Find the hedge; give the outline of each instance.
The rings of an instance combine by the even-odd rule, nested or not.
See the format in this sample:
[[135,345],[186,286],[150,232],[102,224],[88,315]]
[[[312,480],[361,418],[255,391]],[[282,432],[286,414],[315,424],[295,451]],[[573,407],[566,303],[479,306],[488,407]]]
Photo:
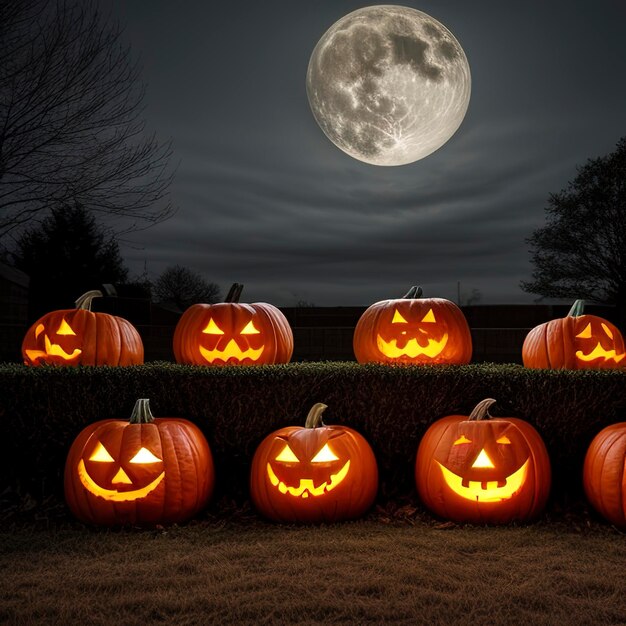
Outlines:
[[316,402],[326,402],[325,422],[347,424],[361,432],[371,443],[379,464],[381,500],[414,494],[413,465],[419,440],[431,422],[447,414],[468,414],[477,402],[489,396],[498,400],[491,411],[494,416],[516,416],[526,419],[538,429],[548,447],[554,474],[553,499],[581,496],[581,470],[585,452],[593,436],[606,425],[626,419],[626,371],[561,371],[529,370],[521,366],[485,364],[461,366],[401,367],[335,362],[266,366],[209,368],[156,363],[130,367],[38,368],[0,363],[0,490],[11,489],[40,501],[51,496],[61,498],[64,461],[72,441],[84,426],[103,418],[128,418],[137,397],[149,398],[154,416],[182,416],[196,423],[206,435],[214,455],[217,472],[217,497],[225,496],[241,502],[247,499],[248,473],[254,451],[264,436],[284,425],[302,424],[310,406]]

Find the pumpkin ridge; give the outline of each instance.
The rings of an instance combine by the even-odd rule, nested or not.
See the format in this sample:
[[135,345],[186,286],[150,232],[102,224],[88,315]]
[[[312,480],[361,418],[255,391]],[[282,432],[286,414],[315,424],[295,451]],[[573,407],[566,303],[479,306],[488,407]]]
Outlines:
[[[622,457],[621,460],[619,476],[624,477],[624,450],[623,433],[616,430],[614,434],[614,439],[609,442],[604,442],[603,449],[600,483],[609,482],[613,482],[605,477],[610,473],[610,466],[613,455]],[[607,490],[600,490],[598,494],[599,495],[603,510],[609,513],[607,517],[611,518],[615,508],[611,503],[611,493]],[[623,480],[619,480],[619,485],[616,491],[620,502],[619,510],[622,527],[626,522],[626,517],[624,513]]]

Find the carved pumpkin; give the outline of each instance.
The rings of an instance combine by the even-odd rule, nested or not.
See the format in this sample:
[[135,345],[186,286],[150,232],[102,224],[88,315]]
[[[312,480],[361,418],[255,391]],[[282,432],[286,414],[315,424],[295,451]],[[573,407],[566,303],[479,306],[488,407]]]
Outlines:
[[73,366],[84,365],[134,365],[143,363],[144,351],[141,337],[133,325],[123,318],[103,313],[91,312],[91,305],[93,298],[102,296],[101,291],[93,290],[82,295],[76,302],[76,309],[52,311],[35,322],[27,332],[22,344],[22,354],[25,364],[34,366],[47,365]]
[[544,443],[535,429],[525,421],[513,417],[492,418],[487,410],[496,400],[486,399],[478,404],[469,416],[455,415],[444,417],[430,426],[419,445],[416,461],[415,474],[417,490],[424,504],[436,514],[446,519],[461,522],[498,524],[532,519],[540,513],[547,501],[551,479],[550,463]]
[[614,525],[622,529],[626,529],[626,490],[624,486],[626,479],[626,422],[621,422],[609,426],[600,431],[591,442],[585,457],[583,469],[583,485],[588,500],[597,511]]
[[153,418],[147,398],[136,401],[130,420],[106,419],[88,426],[80,433],[70,448],[66,462],[64,482],[66,502],[75,516],[83,522],[100,525],[141,524],[157,524],[181,522],[190,518],[207,504],[214,485],[214,470],[212,457],[207,441],[197,426],[183,418]]
[[216,304],[196,304],[187,309],[180,319],[175,330],[173,344],[175,358],[178,363],[198,365],[244,365],[286,363],[290,360],[293,350],[293,334],[288,322],[279,309],[270,304],[264,303],[245,304],[238,301],[244,286],[236,283],[231,288],[225,302]]
[[568,369],[610,369],[624,367],[626,352],[623,338],[619,330],[608,321],[597,316],[583,314],[585,300],[576,300],[565,318],[553,320],[542,324],[531,330],[525,339],[522,349],[523,362],[526,367],[533,368]]
[[441,298],[421,298],[422,288],[413,286],[403,298],[380,301],[369,307],[360,318],[354,331],[353,346],[358,363],[377,362],[391,364],[414,364],[418,365],[439,364],[468,364],[472,353],[472,341],[468,325],[461,310],[452,302]]
[[359,517],[372,505],[377,492],[378,478],[377,464],[373,452],[364,437],[349,427],[336,425],[328,426],[323,424],[321,416],[327,405],[319,403],[313,406],[308,415],[304,428],[293,426],[277,430],[264,439],[255,452],[251,470],[251,497],[258,511],[272,520],[283,522],[331,522]]

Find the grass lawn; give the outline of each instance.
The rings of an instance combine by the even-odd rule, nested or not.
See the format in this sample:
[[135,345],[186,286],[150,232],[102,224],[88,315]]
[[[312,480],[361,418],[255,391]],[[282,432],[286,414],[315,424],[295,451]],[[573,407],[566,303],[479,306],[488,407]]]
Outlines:
[[412,624],[626,624],[626,540],[620,532],[585,512],[574,514],[547,515],[534,525],[485,528],[441,523],[413,506],[372,511],[364,520],[325,526],[284,526],[263,521],[250,511],[220,511],[181,527],[113,530],[87,528],[64,517],[25,522],[6,519],[0,528],[0,624],[26,623],[81,624],[242,624],[389,623]]

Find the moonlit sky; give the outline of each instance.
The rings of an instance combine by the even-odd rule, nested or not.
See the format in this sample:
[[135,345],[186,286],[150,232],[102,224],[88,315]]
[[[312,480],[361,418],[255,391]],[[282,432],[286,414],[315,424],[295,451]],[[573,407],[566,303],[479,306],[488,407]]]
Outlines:
[[526,238],[544,222],[548,194],[562,190],[589,158],[606,155],[626,132],[626,4],[625,0],[567,1],[425,0],[401,3],[425,12],[444,24],[462,44],[472,73],[472,94],[467,114],[457,133],[435,153],[412,164],[396,167],[372,166],[353,159],[333,145],[316,124],[307,101],[305,83],[309,57],[321,35],[340,17],[369,3],[338,0],[191,1],[151,0],[100,0],[101,7],[121,22],[135,58],[140,59],[147,88],[145,120],[163,141],[172,138],[178,170],[170,193],[179,212],[168,221],[128,237],[121,251],[133,275],[146,270],[154,278],[169,265],[180,264],[195,270],[226,292],[233,281],[245,283],[243,301],[266,301],[285,307],[302,300],[320,306],[363,305],[403,294],[411,284],[422,284],[426,296],[457,299],[458,283],[463,298],[479,289],[483,304],[532,302],[537,297],[520,291],[519,280],[530,278],[531,267]]

